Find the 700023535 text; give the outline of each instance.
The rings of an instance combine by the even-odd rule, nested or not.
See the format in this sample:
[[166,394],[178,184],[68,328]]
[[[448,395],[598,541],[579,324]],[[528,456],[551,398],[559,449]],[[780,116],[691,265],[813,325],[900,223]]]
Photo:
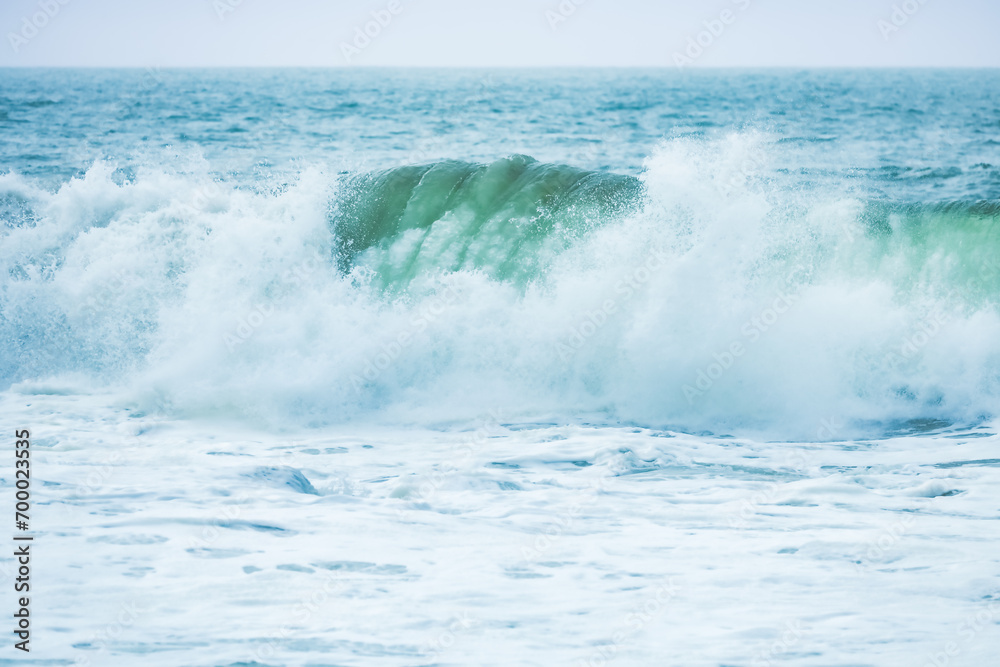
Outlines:
[[[14,615],[15,623],[14,633],[20,641],[15,642],[15,649],[29,652],[30,632],[30,617],[29,598],[26,594],[30,592],[30,552],[32,537],[22,534],[13,536],[15,548],[14,554],[17,573],[14,583],[14,591],[19,594]],[[15,528],[23,533],[29,530],[30,492],[30,434],[27,429],[15,431],[15,484],[16,488],[15,519]]]

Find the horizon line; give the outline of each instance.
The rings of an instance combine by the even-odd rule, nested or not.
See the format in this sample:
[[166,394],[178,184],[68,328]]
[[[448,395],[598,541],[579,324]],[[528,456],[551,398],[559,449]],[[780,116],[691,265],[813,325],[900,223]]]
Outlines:
[[315,69],[338,70],[482,70],[486,69],[507,70],[541,69],[586,70],[628,69],[665,70],[680,72],[715,70],[815,70],[819,69],[862,70],[971,70],[1000,69],[1000,65],[790,65],[701,65],[682,68],[672,65],[477,65],[473,66],[459,65],[119,65],[48,65],[0,64],[0,69],[172,69],[180,70],[189,69]]

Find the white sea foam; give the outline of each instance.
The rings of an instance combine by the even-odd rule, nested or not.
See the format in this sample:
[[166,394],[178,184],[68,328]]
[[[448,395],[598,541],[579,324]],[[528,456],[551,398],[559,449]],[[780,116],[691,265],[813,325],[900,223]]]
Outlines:
[[[996,310],[998,269],[969,248],[997,237],[967,213],[965,245],[944,233],[934,237],[903,214],[887,214],[881,228],[866,218],[867,203],[842,193],[782,188],[770,175],[771,138],[743,132],[717,141],[677,140],[663,144],[646,163],[640,204],[616,218],[597,220],[565,242],[538,246],[538,271],[526,280],[509,280],[486,265],[409,275],[387,290],[378,272],[423,252],[446,253],[450,234],[446,219],[439,244],[430,250],[403,234],[380,240],[378,255],[360,253],[346,270],[338,261],[336,205],[344,182],[318,169],[304,169],[293,182],[252,189],[197,173],[142,169],[126,181],[104,162],[50,194],[13,173],[0,179],[0,197],[22,212],[20,224],[5,229],[0,260],[6,279],[1,303],[4,335],[18,344],[3,348],[2,372],[8,383],[71,374],[89,378],[95,389],[117,388],[127,402],[177,415],[235,413],[280,423],[332,423],[371,416],[404,422],[464,420],[499,404],[528,420],[547,416],[813,438],[830,418],[856,429],[917,419],[971,422],[994,413],[1000,391],[1000,321]],[[479,230],[478,248],[499,248],[508,238],[501,228]]]

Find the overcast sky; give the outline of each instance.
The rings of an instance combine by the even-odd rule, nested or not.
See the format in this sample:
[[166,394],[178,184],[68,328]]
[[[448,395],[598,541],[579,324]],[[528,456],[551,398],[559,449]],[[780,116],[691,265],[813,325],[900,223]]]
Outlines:
[[360,0],[0,0],[1,66],[624,66],[674,66],[679,59],[685,66],[1000,66],[1000,0]]

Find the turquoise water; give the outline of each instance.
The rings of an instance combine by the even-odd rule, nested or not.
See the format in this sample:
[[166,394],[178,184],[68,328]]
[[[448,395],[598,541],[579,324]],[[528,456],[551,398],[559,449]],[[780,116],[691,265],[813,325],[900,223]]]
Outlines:
[[3,383],[54,382],[94,391],[114,390],[144,409],[183,415],[223,413],[278,423],[321,424],[357,419],[459,421],[502,405],[524,419],[579,420],[815,438],[831,416],[861,432],[924,423],[978,423],[995,415],[1000,389],[1000,115],[997,71],[650,71],[4,70],[0,72],[0,214],[3,218],[0,375]]
[[774,166],[781,177],[802,184],[829,182],[907,201],[997,198],[1000,194],[1000,111],[996,104],[1000,75],[995,70],[735,71],[678,73],[672,70],[441,71],[231,70],[3,70],[0,138],[6,145],[3,168],[57,183],[81,174],[98,158],[114,158],[124,170],[189,150],[204,155],[219,174],[238,173],[244,185],[266,174],[294,174],[304,164],[381,167],[446,159],[486,162],[519,152],[543,161],[636,175],[657,142],[666,137],[709,138],[728,131],[752,129],[774,134],[782,164]]

